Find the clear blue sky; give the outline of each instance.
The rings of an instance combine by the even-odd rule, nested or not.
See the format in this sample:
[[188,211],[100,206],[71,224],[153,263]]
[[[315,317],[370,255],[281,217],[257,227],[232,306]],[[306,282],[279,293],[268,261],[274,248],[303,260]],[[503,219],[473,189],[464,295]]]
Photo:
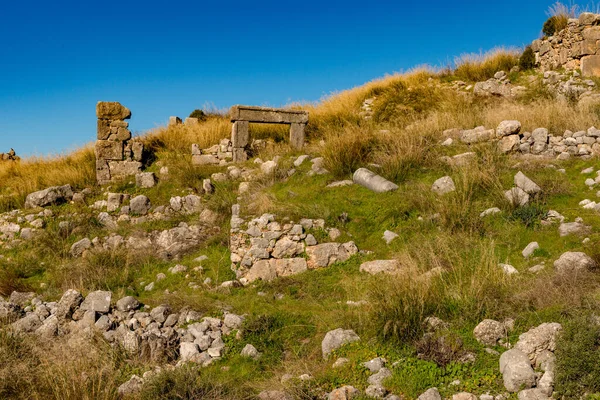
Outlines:
[[550,0],[507,0],[500,2],[473,0],[454,1],[442,0],[405,1],[309,0],[291,2],[266,0],[238,1],[121,1],[117,2],[24,0],[0,2],[0,153],[12,147],[21,155],[40,155],[61,153],[95,140],[95,105],[98,100],[119,101],[132,110],[131,130],[138,133],[165,123],[170,115],[187,116],[194,109],[213,103],[218,109],[240,104],[279,106],[294,101],[314,101],[332,92],[350,88],[386,74],[405,70],[420,64],[445,65],[462,53],[484,51],[499,45],[523,46],[539,36]]

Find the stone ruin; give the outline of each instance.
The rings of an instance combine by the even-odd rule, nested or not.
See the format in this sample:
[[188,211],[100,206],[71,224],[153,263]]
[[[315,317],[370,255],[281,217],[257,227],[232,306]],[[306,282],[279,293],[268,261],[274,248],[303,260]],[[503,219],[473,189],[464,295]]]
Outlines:
[[[342,234],[335,228],[326,229],[324,219],[302,219],[297,223],[290,221],[282,224],[276,221],[273,214],[265,214],[258,218],[248,220],[240,217],[240,206],[236,204],[232,208],[230,237],[231,267],[240,283],[246,285],[257,280],[270,281],[278,277],[284,277],[298,274],[313,269],[328,267],[337,262],[345,262],[359,251],[354,242],[338,243],[333,241]],[[324,243],[319,243],[313,234],[319,231],[326,232],[332,242]]]
[[591,13],[582,13],[578,19],[569,19],[568,26],[553,36],[533,41],[531,47],[542,70],[547,71],[563,68],[570,71],[580,69],[584,76],[600,76],[600,15]]
[[20,157],[16,155],[15,151],[11,148],[9,152],[7,153],[0,153],[0,161],[19,161],[20,159]]
[[236,105],[231,108],[230,117],[233,124],[231,137],[233,162],[242,162],[247,160],[247,148],[250,143],[249,127],[249,123],[286,124],[290,125],[290,144],[293,148],[298,149],[302,148],[304,144],[305,134],[305,127],[308,122],[308,112],[304,111],[279,109],[271,108]]
[[140,172],[142,167],[143,143],[133,140],[126,120],[132,116],[130,110],[117,102],[98,102],[96,108],[97,120],[97,141],[95,145],[96,165],[96,176],[98,184],[102,185],[117,179],[121,179],[125,177],[135,175]]

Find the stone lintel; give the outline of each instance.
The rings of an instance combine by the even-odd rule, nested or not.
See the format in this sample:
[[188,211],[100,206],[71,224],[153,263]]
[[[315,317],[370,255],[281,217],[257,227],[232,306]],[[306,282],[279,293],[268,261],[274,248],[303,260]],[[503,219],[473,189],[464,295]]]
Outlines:
[[308,112],[299,110],[291,110],[261,107],[237,105],[231,108],[230,113],[231,122],[241,121],[245,121],[257,123],[265,123],[286,124],[299,123],[304,124],[308,123]]

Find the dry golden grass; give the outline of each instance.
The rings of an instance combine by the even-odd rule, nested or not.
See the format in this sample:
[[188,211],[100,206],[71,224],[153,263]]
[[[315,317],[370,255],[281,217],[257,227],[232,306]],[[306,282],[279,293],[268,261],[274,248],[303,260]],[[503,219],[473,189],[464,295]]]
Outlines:
[[463,54],[455,59],[455,68],[454,75],[459,79],[471,82],[483,81],[492,78],[496,72],[501,71],[509,72],[512,67],[518,65],[519,58],[521,53],[520,49],[499,47],[491,50],[485,53],[475,54]]
[[117,389],[121,382],[127,379],[120,375],[127,369],[124,354],[117,349],[111,348],[106,342],[92,338],[90,341],[60,340],[43,342],[35,337],[23,337],[13,334],[6,330],[0,330],[0,337],[0,397],[4,399],[57,399],[66,400],[119,399]]
[[65,156],[26,159],[19,162],[0,162],[0,211],[22,206],[27,194],[49,186],[70,184],[76,188],[80,188],[95,184],[95,159],[92,147],[86,147]]

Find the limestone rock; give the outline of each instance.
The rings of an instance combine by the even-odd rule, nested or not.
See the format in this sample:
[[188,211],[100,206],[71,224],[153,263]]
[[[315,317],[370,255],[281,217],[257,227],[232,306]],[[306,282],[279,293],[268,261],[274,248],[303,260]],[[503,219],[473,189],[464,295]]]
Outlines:
[[549,351],[553,352],[555,350],[557,337],[563,327],[558,323],[544,323],[532,329],[527,332],[520,335],[519,340],[513,348],[520,351],[527,356],[530,361],[535,364],[538,355],[545,351]]
[[100,313],[108,313],[112,296],[112,292],[108,291],[96,291],[88,294],[83,302],[80,307],[81,310],[88,311],[92,311]]
[[335,243],[329,243],[319,244],[315,246],[308,246],[305,251],[309,258],[307,262],[309,268],[314,269],[314,268],[327,267],[337,262],[342,262],[347,261],[350,257],[359,252],[354,242],[348,242],[343,244]]
[[380,273],[392,274],[400,272],[400,263],[396,260],[376,260],[374,261],[365,262],[360,265],[360,272],[365,272],[374,275]]
[[87,249],[91,248],[92,244],[90,240],[87,237],[76,242],[72,245],[70,249],[70,253],[72,257],[80,257],[83,253]]
[[136,375],[133,375],[128,381],[119,386],[118,390],[118,394],[123,397],[130,396],[134,395],[141,392],[144,382],[144,380]]
[[353,175],[353,179],[354,183],[358,184],[377,193],[381,193],[385,192],[394,191],[398,189],[397,185],[382,177],[365,168],[359,168]]
[[149,212],[151,208],[151,203],[147,196],[139,195],[130,200],[130,212],[135,215],[145,215]]
[[506,328],[503,323],[493,320],[489,319],[485,319],[476,326],[473,332],[473,334],[476,340],[481,343],[488,346],[495,346],[499,340],[504,338],[506,335]]
[[529,194],[535,194],[541,192],[541,188],[534,182],[526,176],[520,171],[515,175],[514,180],[515,186],[521,189],[525,192]]
[[346,385],[336,389],[329,393],[327,400],[349,400],[357,397],[360,393],[360,391],[354,387]]
[[325,359],[334,351],[346,344],[352,343],[360,340],[360,337],[352,330],[346,330],[340,328],[327,332],[321,344],[323,357]]
[[439,195],[443,195],[455,191],[456,189],[454,182],[451,177],[447,176],[443,176],[445,177],[440,178],[433,183],[432,187],[432,191]]
[[150,188],[155,186],[156,184],[156,177],[154,173],[152,172],[141,172],[143,173],[138,173],[135,178],[136,180],[136,186],[142,188]]
[[99,119],[122,120],[129,119],[131,116],[131,111],[127,108],[123,106],[118,102],[98,102],[96,106],[96,115]]
[[597,263],[589,256],[582,252],[565,252],[554,262],[554,266],[557,272],[570,274],[590,270],[596,267]]
[[516,206],[522,206],[526,205],[529,201],[529,194],[520,188],[516,187],[505,192],[504,195],[511,205]]
[[25,204],[25,208],[45,207],[51,205],[63,203],[69,201],[73,198],[73,192],[70,185],[60,186],[50,187],[43,190],[31,193],[26,197]]
[[518,135],[521,129],[521,123],[516,120],[506,120],[501,122],[498,126],[496,130],[496,137],[503,137],[513,135]]
[[525,353],[517,349],[512,349],[503,353],[500,358],[500,371],[502,374],[505,387],[509,392],[517,392],[524,388],[532,388],[535,384],[536,376],[529,359]]
[[420,395],[417,399],[418,400],[442,400],[441,396],[437,388],[434,387],[429,389]]

